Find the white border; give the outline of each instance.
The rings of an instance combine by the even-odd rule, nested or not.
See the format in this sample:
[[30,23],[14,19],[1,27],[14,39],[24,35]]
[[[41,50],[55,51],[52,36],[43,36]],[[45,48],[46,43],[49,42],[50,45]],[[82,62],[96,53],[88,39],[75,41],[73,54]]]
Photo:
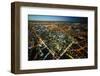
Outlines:
[[[20,45],[21,43],[20,50],[20,68],[21,70],[30,69],[36,69],[51,68],[69,67],[82,66],[89,66],[94,65],[94,11],[82,10],[74,9],[76,10],[70,9],[63,9],[51,8],[53,9],[49,8],[45,8],[33,7],[21,7],[20,10],[20,23],[21,21],[20,26]],[[28,14],[43,15],[49,15],[64,16],[69,16],[84,17],[88,17],[88,58],[86,59],[72,59],[58,60],[54,60],[38,61],[28,61]]]

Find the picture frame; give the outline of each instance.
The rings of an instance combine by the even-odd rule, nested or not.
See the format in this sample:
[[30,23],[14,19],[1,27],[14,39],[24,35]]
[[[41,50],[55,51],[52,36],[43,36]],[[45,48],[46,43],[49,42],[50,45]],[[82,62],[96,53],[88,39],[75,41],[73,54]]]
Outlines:
[[[53,4],[41,3],[21,2],[14,2],[12,3],[11,4],[11,72],[16,74],[33,73],[48,72],[67,71],[80,70],[97,69],[97,31],[97,7],[91,6],[87,6],[71,5]],[[85,42],[81,42],[83,43],[83,46],[80,43],[79,46],[80,44],[79,50],[81,46],[83,49],[80,51],[82,51],[79,55],[79,51],[77,54],[77,47],[75,50],[74,48],[76,47],[80,41],[75,43],[77,45],[73,45],[73,48],[72,45],[70,44],[70,40],[72,35],[77,35],[80,40],[85,38]],[[33,51],[38,51],[39,48],[32,48],[29,46],[35,44],[35,43],[37,39],[41,41],[43,45],[43,47],[45,47],[48,52],[48,53],[43,52],[43,50],[42,49],[42,54],[39,53],[39,55]],[[30,35],[31,31],[32,33],[32,28],[34,28],[38,34],[34,37],[35,33],[34,35]],[[61,35],[64,35],[64,37],[67,41],[66,40],[64,45],[62,41],[64,41],[64,39],[59,42],[57,39],[62,39]],[[65,37],[66,29],[70,27],[72,30],[68,31],[72,33],[69,33],[67,31],[67,35]],[[66,52],[63,51],[67,48],[69,50],[71,50],[71,52],[68,51],[67,53]],[[48,30],[42,34],[43,30],[46,30],[42,27],[44,27]],[[47,35],[51,33],[50,37],[55,41],[50,40],[49,35]],[[42,57],[40,57],[40,56],[41,54],[46,55]],[[52,55],[47,57],[46,57],[47,54]],[[39,28],[40,32],[37,31],[37,28]],[[72,37],[76,39],[73,39],[77,41],[78,40],[74,37]],[[53,36],[57,37],[59,38],[53,38]],[[39,38],[37,35],[41,36],[40,37],[40,40]],[[68,41],[69,38],[69,44],[67,45]],[[83,34],[85,34],[85,37],[83,37]],[[70,49],[69,47],[68,45],[71,45]],[[55,32],[54,31],[55,29],[57,31]],[[58,52],[55,51],[58,49]],[[38,45],[41,43],[37,43]],[[49,32],[46,32],[48,31],[49,29]],[[55,33],[56,33],[57,34],[52,34]],[[36,39],[36,40],[33,39],[37,38]],[[82,47],[85,46],[85,47],[86,48]],[[64,56],[62,57],[63,54],[64,55]],[[68,23],[63,23],[66,22]],[[53,30],[53,33],[50,32],[52,32]],[[48,45],[50,44],[51,46]],[[66,55],[65,55],[64,54],[66,53]],[[51,19],[51,23],[50,21]],[[64,30],[65,28],[65,32]],[[74,28],[74,32],[73,30]],[[68,39],[67,38],[68,35]],[[48,42],[49,40],[49,44]],[[65,49],[64,47],[65,45]],[[62,48],[62,52],[61,50]],[[35,54],[35,58],[34,56]]]

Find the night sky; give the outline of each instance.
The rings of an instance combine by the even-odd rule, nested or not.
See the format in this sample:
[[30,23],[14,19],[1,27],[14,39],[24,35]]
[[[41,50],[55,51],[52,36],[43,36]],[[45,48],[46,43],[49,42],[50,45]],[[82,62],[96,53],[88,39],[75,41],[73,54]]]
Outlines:
[[66,16],[58,16],[44,15],[28,15],[28,21],[63,21],[70,22],[83,23],[87,23],[88,19],[87,17],[80,17]]

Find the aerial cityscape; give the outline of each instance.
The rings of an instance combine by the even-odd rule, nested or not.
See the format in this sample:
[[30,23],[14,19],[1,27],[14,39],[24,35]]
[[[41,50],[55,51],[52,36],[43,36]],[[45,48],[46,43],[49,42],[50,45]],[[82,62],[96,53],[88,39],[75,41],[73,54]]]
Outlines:
[[65,59],[79,59],[88,58],[88,24],[87,22],[88,18],[86,17],[78,17],[62,16],[56,16],[40,15],[29,15],[28,18],[28,59],[29,61],[36,60],[48,60]]

